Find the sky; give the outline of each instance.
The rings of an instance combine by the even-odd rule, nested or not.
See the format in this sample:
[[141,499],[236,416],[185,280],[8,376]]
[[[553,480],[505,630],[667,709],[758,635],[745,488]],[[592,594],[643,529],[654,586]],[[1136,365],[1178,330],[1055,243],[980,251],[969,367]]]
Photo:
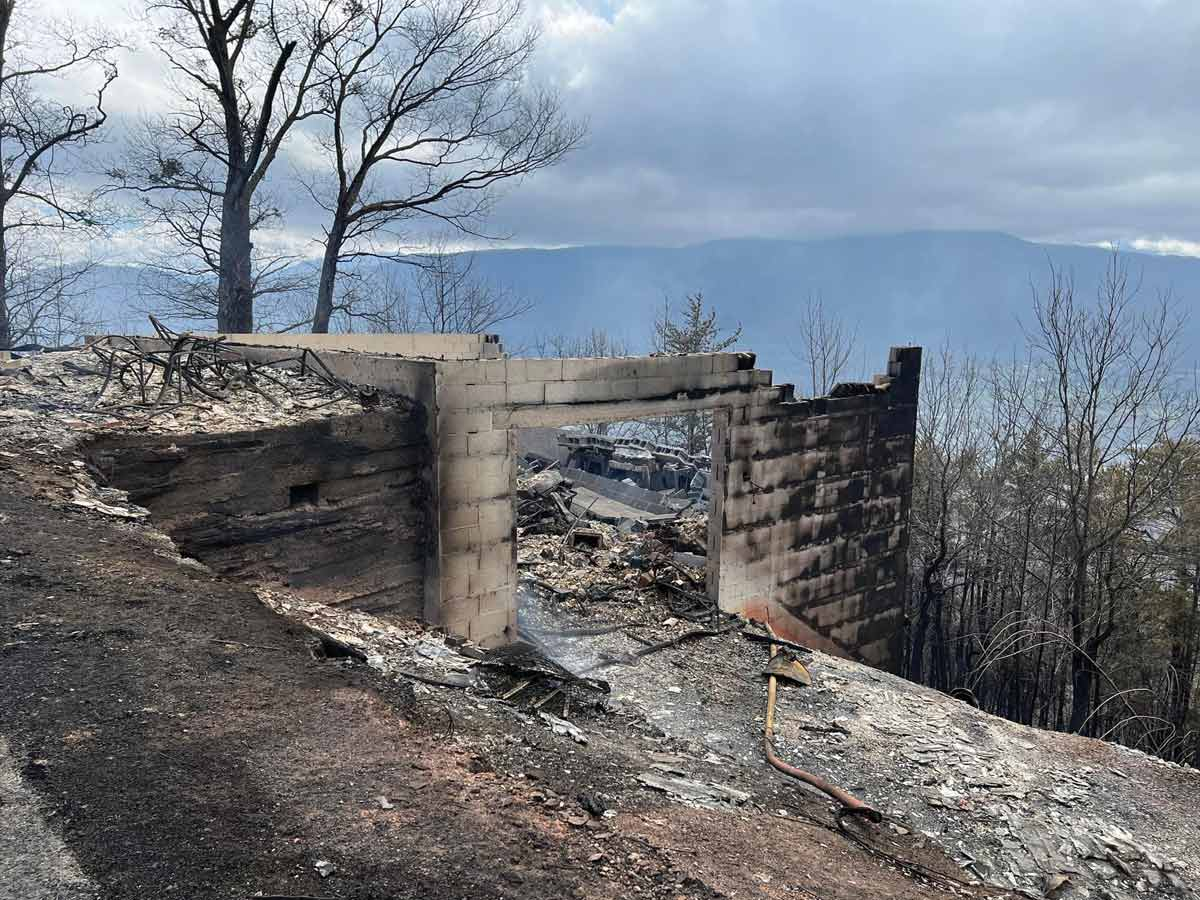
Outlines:
[[[518,247],[601,243],[676,245],[726,238],[792,238],[929,229],[996,229],[1034,240],[1070,243],[1117,243],[1129,248],[1200,256],[1200,4],[1192,0],[1038,0],[821,0],[527,0],[528,16],[542,30],[530,82],[557,88],[567,113],[588,123],[586,143],[559,166],[507,187],[488,226]],[[122,55],[109,152],[118,153],[124,126],[169,104],[161,59],[145,44]],[[317,254],[322,213],[284,185],[287,216],[278,240]],[[85,20],[96,14],[98,0],[44,0],[38,7]],[[139,41],[133,15],[117,3],[105,9],[104,22]],[[136,253],[138,234],[129,231],[109,241],[116,254]]]

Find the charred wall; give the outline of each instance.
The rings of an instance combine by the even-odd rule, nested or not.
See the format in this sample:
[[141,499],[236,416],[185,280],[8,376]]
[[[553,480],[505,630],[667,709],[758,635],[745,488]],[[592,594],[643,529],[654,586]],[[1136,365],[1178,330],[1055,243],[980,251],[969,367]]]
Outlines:
[[227,575],[282,584],[309,598],[379,612],[421,615],[430,542],[436,540],[436,515],[431,515],[431,456],[428,426],[422,405],[408,410],[383,410],[319,420],[281,428],[182,436],[127,436],[99,441],[90,446],[90,459],[109,483],[128,491],[133,501],[149,508],[157,524],[173,538],[184,553]]
[[722,486],[713,513],[721,521],[717,587],[721,607],[769,620],[779,633],[885,668],[898,664],[920,360],[920,348],[893,349],[887,377],[856,395],[785,402],[758,402],[717,417],[714,479]]

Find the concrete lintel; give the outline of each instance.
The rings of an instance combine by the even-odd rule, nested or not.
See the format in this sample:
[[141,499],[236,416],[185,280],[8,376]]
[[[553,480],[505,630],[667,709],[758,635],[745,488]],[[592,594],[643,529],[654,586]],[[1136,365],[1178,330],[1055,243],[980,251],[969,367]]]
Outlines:
[[750,386],[740,386],[731,388],[706,390],[701,396],[687,396],[688,392],[681,391],[675,397],[617,400],[604,402],[549,404],[541,406],[520,407],[509,410],[497,410],[494,414],[495,427],[523,428],[532,427],[557,427],[588,422],[621,421],[746,405],[752,402],[753,394],[761,388]]
[[322,351],[341,351],[444,360],[477,360],[497,357],[504,351],[491,335],[471,334],[255,334],[226,334],[222,336],[231,344],[295,348]]

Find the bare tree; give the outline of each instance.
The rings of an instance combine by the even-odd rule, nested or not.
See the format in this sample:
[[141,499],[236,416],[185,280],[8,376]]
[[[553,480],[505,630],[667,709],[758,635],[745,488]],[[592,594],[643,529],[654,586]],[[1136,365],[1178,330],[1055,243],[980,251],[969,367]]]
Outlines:
[[539,337],[533,344],[533,355],[542,358],[606,358],[628,356],[631,352],[627,342],[611,335],[604,329],[592,328],[586,335],[573,337],[562,335],[548,335]]
[[97,266],[94,258],[67,262],[63,258],[48,251],[28,253],[27,242],[19,237],[10,240],[5,250],[6,264],[3,287],[12,347],[35,346],[56,347],[76,342],[83,334],[99,329],[100,323],[86,299],[87,288]]
[[254,331],[254,257],[252,237],[256,221],[255,196],[291,130],[315,113],[316,61],[321,52],[355,22],[358,4],[318,0],[151,0],[148,9],[156,25],[156,45],[168,60],[178,104],[154,124],[155,140],[111,171],[116,186],[141,192],[194,199],[178,217],[178,222],[219,207],[216,250],[218,330],[230,332]]
[[[80,30],[68,24],[44,21],[37,7],[30,4],[28,18],[17,15],[27,9],[15,0],[0,0],[0,349],[37,333],[42,317],[56,310],[83,273],[62,266],[61,258],[51,254],[46,267],[37,262],[41,235],[98,228],[94,197],[83,196],[66,182],[79,151],[93,141],[108,117],[103,107],[105,93],[118,75],[111,57],[118,43],[104,32]],[[50,99],[50,84],[67,76],[95,78],[94,104],[81,106]]]
[[[665,298],[661,316],[654,323],[652,343],[655,352],[668,354],[706,353],[719,352],[733,347],[741,338],[742,328],[739,323],[731,332],[725,332],[718,324],[715,308],[705,309],[703,293],[697,292],[686,296],[684,312],[677,318],[672,315],[669,297]],[[655,439],[662,443],[681,445],[689,454],[708,453],[711,447],[712,418],[710,413],[692,412],[677,416],[666,417],[648,424]]]
[[[533,356],[543,358],[607,358],[628,356],[632,353],[627,342],[611,335],[605,329],[593,328],[586,335],[574,337],[559,335],[540,336],[533,344]],[[642,423],[635,421],[619,422],[596,422],[584,423],[578,427],[586,433],[619,437],[633,437],[643,435],[648,430]]]
[[499,324],[517,317],[529,311],[533,305],[507,287],[486,282],[474,273],[474,254],[450,252],[442,241],[428,252],[414,258],[412,323],[422,332],[475,334],[487,332]]
[[355,8],[357,27],[326,43],[319,56],[328,131],[322,138],[333,178],[313,177],[307,182],[311,195],[330,214],[312,331],[329,330],[340,263],[363,256],[395,256],[406,222],[417,216],[431,217],[471,233],[487,211],[497,186],[556,163],[581,140],[582,127],[566,122],[554,93],[530,93],[525,80],[538,33],[524,28],[521,0],[368,0]]
[[1116,628],[1116,593],[1088,589],[1093,569],[1109,562],[1130,528],[1155,512],[1170,490],[1171,461],[1192,435],[1200,414],[1196,392],[1181,385],[1180,320],[1176,318],[1169,297],[1162,297],[1147,313],[1137,310],[1138,285],[1130,282],[1126,266],[1114,252],[1091,309],[1076,301],[1072,279],[1052,267],[1046,295],[1037,299],[1032,340],[1054,389],[1054,416],[1045,423],[1052,454],[1062,473],[1057,495],[1069,527],[1069,566],[1065,597],[1072,648],[1070,666],[1072,682],[1070,731],[1079,731],[1091,715],[1096,656]]
[[800,314],[799,326],[800,348],[796,355],[807,369],[809,396],[817,397],[826,396],[838,381],[854,351],[857,335],[855,329],[849,326],[837,315],[827,311],[820,294],[810,294]]
[[[140,195],[141,216],[149,234],[161,240],[162,248],[148,252],[140,268],[140,309],[197,327],[216,327],[219,319],[220,230],[222,199],[218,193],[198,192],[166,196],[151,192]],[[259,330],[287,330],[307,324],[306,306],[316,281],[314,272],[298,253],[275,249],[260,241],[251,245],[251,295]],[[261,189],[252,200],[251,227],[253,233],[283,220],[280,210]]]
[[[382,261],[373,271],[354,271],[343,273],[335,298],[331,328],[335,331],[345,333],[353,332],[393,334],[413,333],[422,330],[418,318],[418,311],[413,300],[413,284],[411,273]],[[312,305],[311,294],[308,298],[302,325],[306,328],[311,325]]]
[[[974,537],[970,530],[951,521],[961,508],[960,494],[980,463],[980,379],[977,365],[970,357],[958,358],[946,347],[936,356],[927,357],[921,377],[921,397],[914,450],[915,478],[911,516],[911,552],[918,557],[916,568],[921,580],[916,592],[915,621],[910,625],[909,678],[920,681],[925,673],[926,645],[931,628],[942,628],[947,573]],[[945,636],[938,634],[933,642],[932,670],[944,680]],[[828,393],[823,387],[816,395]]]

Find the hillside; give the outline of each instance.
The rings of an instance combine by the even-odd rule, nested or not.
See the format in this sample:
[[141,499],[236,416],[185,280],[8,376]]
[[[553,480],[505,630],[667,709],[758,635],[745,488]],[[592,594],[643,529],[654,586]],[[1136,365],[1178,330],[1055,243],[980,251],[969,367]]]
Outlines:
[[[525,296],[536,304],[532,312],[499,328],[512,350],[531,349],[540,335],[580,335],[599,327],[626,341],[634,351],[647,348],[653,318],[666,296],[679,300],[686,292],[701,290],[718,310],[723,323],[744,325],[743,346],[757,351],[764,365],[774,367],[779,381],[797,376],[792,321],[799,303],[813,291],[858,327],[860,337],[856,368],[865,371],[887,346],[906,342],[935,347],[945,342],[985,355],[1010,353],[1031,313],[1031,285],[1044,284],[1049,261],[1073,273],[1080,292],[1090,296],[1110,256],[1101,248],[1038,244],[1002,234],[982,232],[919,232],[800,241],[720,241],[678,248],[599,246],[547,250],[519,249],[477,253],[476,272]],[[1132,269],[1142,276],[1142,296],[1148,301],[1169,288],[1187,309],[1200,297],[1200,259],[1125,253]],[[97,275],[97,295],[103,316],[115,327],[132,327],[138,317],[119,312],[136,294],[136,268],[107,267]],[[1184,336],[1189,347],[1200,349],[1200,317],[1195,317]]]

